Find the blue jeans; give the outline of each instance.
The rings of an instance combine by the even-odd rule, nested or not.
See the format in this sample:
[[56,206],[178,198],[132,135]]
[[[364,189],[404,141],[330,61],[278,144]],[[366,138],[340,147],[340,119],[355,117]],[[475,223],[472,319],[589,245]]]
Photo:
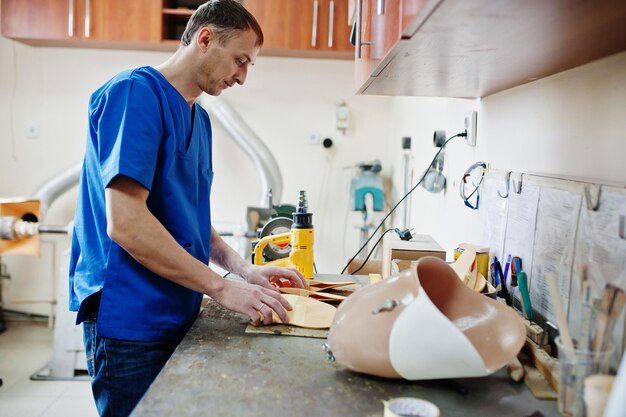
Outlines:
[[92,379],[92,390],[98,412],[101,417],[125,417],[130,414],[156,377],[178,345],[180,341],[154,342],[132,341],[121,340],[98,336],[96,330],[96,320],[83,321],[84,341],[86,351],[88,372]]

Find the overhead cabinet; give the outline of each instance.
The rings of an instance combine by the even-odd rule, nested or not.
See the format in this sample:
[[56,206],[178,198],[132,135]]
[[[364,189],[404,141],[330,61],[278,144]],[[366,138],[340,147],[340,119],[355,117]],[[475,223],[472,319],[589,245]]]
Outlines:
[[[349,19],[348,0],[244,0],[243,3],[247,10],[255,16],[264,33],[264,43],[261,54],[268,55],[310,57],[323,57],[353,59],[353,48],[350,42],[351,23]],[[189,18],[197,6],[204,2],[191,0],[165,0],[163,11],[163,38],[165,42],[178,42]]]
[[2,35],[34,44],[46,44],[46,42],[63,41],[67,44],[77,41],[145,42],[160,42],[160,22],[161,4],[151,0],[28,0],[1,0]]
[[73,38],[75,34],[75,8],[72,0],[39,0],[35,1],[13,0],[1,0],[1,17],[2,35],[10,38],[65,40]]
[[[503,1],[481,0],[470,1],[452,0],[357,0],[358,24],[356,52],[356,72],[357,92],[361,94],[476,98],[485,96],[555,74],[612,54],[626,50],[626,0],[553,0]],[[378,11],[380,1],[386,6],[382,14]]]
[[244,0],[243,4],[255,17],[259,22],[263,30],[265,39],[261,54],[313,57],[317,56],[353,59],[353,48],[350,42],[351,25],[348,4],[348,0]]
[[[191,15],[205,0],[1,0],[2,35],[33,45],[156,50],[176,50],[182,34]],[[265,42],[261,53],[265,55],[353,59],[353,48],[350,42],[351,24],[348,0],[244,0],[243,4],[258,20],[265,34]]]

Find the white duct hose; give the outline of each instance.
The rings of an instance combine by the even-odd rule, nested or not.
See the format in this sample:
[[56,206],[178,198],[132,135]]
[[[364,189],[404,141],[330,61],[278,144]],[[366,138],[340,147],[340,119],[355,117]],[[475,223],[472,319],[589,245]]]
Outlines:
[[0,240],[13,240],[36,236],[39,232],[39,223],[35,222],[20,220],[13,216],[0,216]]
[[[223,100],[203,94],[198,101],[200,105],[206,109],[210,115],[214,116],[231,135],[235,142],[239,145],[252,161],[260,176],[262,187],[259,203],[262,206],[266,206],[270,203],[268,198],[271,190],[273,204],[279,204],[282,196],[282,177],[277,163],[269,149],[236,112],[233,108]],[[45,217],[45,213],[55,200],[74,186],[79,182],[82,166],[82,162],[73,165],[49,179],[37,188],[31,198],[41,201],[41,216],[39,223]]]
[[42,222],[48,209],[56,199],[73,187],[78,184],[80,177],[82,167],[82,163],[76,163],[68,168],[49,179],[38,187],[32,196],[32,198],[40,201],[41,205],[40,210],[42,215],[38,222]]
[[217,97],[213,97],[203,94],[197,101],[202,107],[206,109],[210,116],[215,117],[220,123],[230,134],[235,141],[252,161],[256,169],[259,173],[262,187],[259,202],[260,206],[265,207],[269,205],[269,194],[272,193],[272,204],[278,204],[281,202],[283,186],[281,173],[276,160],[270,150],[260,138],[251,129],[243,120],[235,110],[225,101]]

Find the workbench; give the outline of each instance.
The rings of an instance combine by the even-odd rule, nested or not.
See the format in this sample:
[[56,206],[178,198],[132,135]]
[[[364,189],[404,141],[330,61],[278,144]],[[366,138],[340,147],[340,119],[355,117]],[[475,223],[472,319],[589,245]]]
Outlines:
[[533,396],[523,383],[517,384],[510,380],[503,369],[488,377],[466,379],[419,381],[391,380],[350,372],[329,361],[322,347],[324,339],[314,338],[245,333],[248,322],[246,316],[227,310],[211,300],[202,311],[193,326],[132,414],[132,417],[257,416],[285,417],[300,416],[342,416],[383,417],[383,400],[399,397],[416,397],[428,400],[440,408],[442,417],[463,416],[510,416],[523,417],[532,415],[550,417],[559,417],[556,401],[540,401]]

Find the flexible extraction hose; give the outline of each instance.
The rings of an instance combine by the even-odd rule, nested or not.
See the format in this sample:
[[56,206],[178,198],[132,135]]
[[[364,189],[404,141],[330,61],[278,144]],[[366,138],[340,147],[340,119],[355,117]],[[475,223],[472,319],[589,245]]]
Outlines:
[[245,122],[235,110],[224,100],[217,97],[213,97],[203,94],[197,101],[200,105],[208,111],[209,115],[215,117],[220,123],[230,134],[235,141],[252,161],[255,167],[259,173],[262,187],[259,199],[259,205],[265,207],[269,206],[269,194],[273,195],[271,203],[276,204],[280,204],[282,196],[283,185],[281,173],[278,164],[273,155],[267,146]]

